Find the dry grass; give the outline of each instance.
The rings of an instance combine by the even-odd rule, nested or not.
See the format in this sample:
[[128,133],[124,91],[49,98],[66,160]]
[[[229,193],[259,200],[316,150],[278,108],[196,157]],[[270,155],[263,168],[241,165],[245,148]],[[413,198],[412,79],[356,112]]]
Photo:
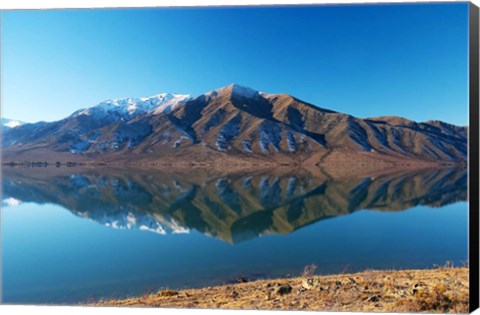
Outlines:
[[468,267],[460,268],[443,268],[427,270],[381,271],[367,271],[355,274],[346,274],[326,276],[314,276],[302,278],[270,280],[264,280],[237,284],[178,291],[166,290],[134,298],[119,300],[100,301],[94,305],[101,306],[179,307],[188,308],[260,309],[305,310],[408,312],[467,313],[469,292]]

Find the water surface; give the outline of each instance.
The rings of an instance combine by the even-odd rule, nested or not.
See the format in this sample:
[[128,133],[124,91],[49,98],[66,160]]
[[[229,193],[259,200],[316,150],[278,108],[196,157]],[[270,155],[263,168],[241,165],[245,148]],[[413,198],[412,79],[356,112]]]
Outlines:
[[451,260],[458,265],[467,259],[467,177],[464,169],[448,169],[401,172],[372,176],[333,178],[327,174],[285,169],[266,172],[221,175],[204,172],[174,173],[98,169],[94,170],[49,168],[42,169],[5,168],[3,173],[2,248],[3,303],[50,303],[60,304],[84,302],[94,299],[138,295],[155,289],[198,287],[232,282],[240,276],[250,279],[299,276],[306,265],[317,264],[317,273],[325,274],[376,269],[431,268]]

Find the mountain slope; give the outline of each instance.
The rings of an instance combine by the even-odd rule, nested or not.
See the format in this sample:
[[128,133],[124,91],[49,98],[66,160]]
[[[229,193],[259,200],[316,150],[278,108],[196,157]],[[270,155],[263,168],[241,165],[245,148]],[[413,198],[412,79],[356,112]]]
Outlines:
[[467,157],[467,127],[460,127],[437,121],[419,123],[395,116],[363,119],[317,107],[285,94],[268,94],[234,84],[206,93],[195,98],[185,95],[161,94],[155,97],[142,99],[127,99],[104,102],[92,108],[80,110],[60,121],[50,123],[28,124],[6,131],[3,136],[4,161],[32,160],[43,157],[47,160],[74,160],[112,162],[140,164],[216,163],[237,164],[241,163],[310,164],[348,162],[393,164],[404,163],[463,163]]
[[31,124],[26,124],[17,128],[10,130],[3,135],[3,146],[6,148],[12,147],[17,149],[34,151],[42,148],[52,152],[66,152],[76,154],[84,151],[94,144],[102,134],[102,128],[109,126],[116,125],[120,128],[131,129],[129,122],[137,117],[153,111],[158,114],[162,112],[168,112],[191,97],[188,95],[183,95],[162,93],[151,97],[135,99],[129,98],[105,101],[94,106],[78,110],[71,115],[59,121],[49,123],[43,122]]

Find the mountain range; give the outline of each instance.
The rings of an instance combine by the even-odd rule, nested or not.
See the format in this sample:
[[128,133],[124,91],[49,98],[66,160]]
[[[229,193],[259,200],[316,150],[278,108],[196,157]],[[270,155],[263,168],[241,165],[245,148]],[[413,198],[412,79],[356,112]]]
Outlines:
[[268,234],[286,234],[323,219],[346,215],[358,210],[400,211],[420,205],[439,207],[455,202],[467,200],[467,171],[463,168],[446,168],[406,171],[365,177],[331,178],[321,174],[315,175],[303,169],[280,168],[273,172],[243,172],[227,174],[203,172],[199,169],[186,172],[153,172],[145,170],[127,171],[123,168],[120,172],[105,168],[85,170],[79,173],[77,168],[52,168],[48,173],[41,169],[12,168],[6,167],[3,176],[3,203],[12,206],[25,202],[60,205],[79,217],[95,221],[107,227],[121,229],[139,229],[160,234],[173,233],[188,233],[192,229],[232,244]]
[[388,165],[411,164],[465,163],[467,156],[467,141],[468,127],[454,125],[439,121],[417,122],[394,116],[359,118],[313,105],[286,94],[270,94],[234,84],[197,96],[164,93],[144,98],[131,98],[105,101],[95,106],[78,110],[60,121],[14,124],[2,128],[2,151],[4,163],[27,161],[112,163],[142,165],[269,165],[287,164],[292,165],[347,164],[355,163]]

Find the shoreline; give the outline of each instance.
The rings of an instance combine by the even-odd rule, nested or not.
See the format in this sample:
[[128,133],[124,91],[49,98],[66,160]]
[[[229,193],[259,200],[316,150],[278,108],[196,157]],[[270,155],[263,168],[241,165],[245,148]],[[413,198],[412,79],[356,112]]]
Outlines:
[[242,309],[286,310],[349,311],[403,312],[467,313],[469,300],[468,267],[448,268],[443,267],[436,269],[408,270],[369,270],[353,274],[315,275],[291,278],[264,280],[194,289],[176,290],[162,290],[152,294],[116,300],[104,300],[88,305],[95,306],[157,307],[180,308]]

